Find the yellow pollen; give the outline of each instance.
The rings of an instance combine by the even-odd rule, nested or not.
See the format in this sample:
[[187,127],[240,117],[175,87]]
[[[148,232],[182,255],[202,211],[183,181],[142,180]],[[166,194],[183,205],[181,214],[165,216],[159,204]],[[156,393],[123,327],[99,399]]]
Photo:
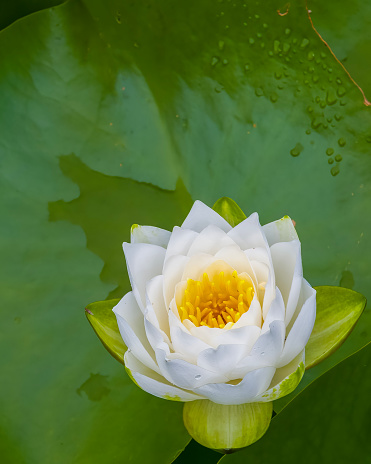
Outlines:
[[227,273],[222,272],[216,274],[211,281],[205,272],[200,281],[189,279],[179,309],[179,314],[183,322],[186,318],[193,322],[197,327],[202,326],[207,326],[213,328],[224,328],[228,323],[235,324],[242,315],[248,311],[255,292],[249,282],[237,276],[237,270],[232,273]]

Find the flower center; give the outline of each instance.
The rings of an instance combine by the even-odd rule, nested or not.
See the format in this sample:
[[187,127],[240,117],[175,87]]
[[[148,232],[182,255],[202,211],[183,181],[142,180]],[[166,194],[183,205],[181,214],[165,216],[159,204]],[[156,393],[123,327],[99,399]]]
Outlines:
[[197,326],[207,326],[213,328],[223,328],[229,323],[233,324],[238,321],[242,314],[248,311],[254,294],[254,290],[248,281],[238,277],[236,270],[231,273],[226,274],[223,272],[216,274],[211,281],[206,273],[203,274],[202,280],[196,281],[192,279],[188,279],[187,284],[180,307],[179,313],[182,321],[189,319]]

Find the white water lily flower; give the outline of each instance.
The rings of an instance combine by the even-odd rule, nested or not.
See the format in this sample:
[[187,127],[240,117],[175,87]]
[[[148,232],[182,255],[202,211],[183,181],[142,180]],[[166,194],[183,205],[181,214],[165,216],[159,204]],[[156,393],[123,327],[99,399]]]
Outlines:
[[286,218],[261,226],[256,212],[233,228],[219,214],[197,200],[181,227],[174,227],[172,232],[149,226],[132,227],[131,243],[123,244],[132,289],[114,308],[121,336],[128,348],[124,358],[126,367],[137,384],[145,391],[159,397],[187,402],[205,399],[217,404],[230,405],[271,401],[293,391],[303,375],[305,346],[313,329],[316,313],[316,292],[303,277],[300,243],[291,219]]

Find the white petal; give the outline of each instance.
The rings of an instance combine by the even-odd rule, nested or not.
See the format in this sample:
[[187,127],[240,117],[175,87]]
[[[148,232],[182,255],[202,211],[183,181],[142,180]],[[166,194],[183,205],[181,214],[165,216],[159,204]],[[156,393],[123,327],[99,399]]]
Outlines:
[[148,367],[158,372],[159,370],[154,357],[154,352],[148,341],[144,327],[144,317],[133,295],[133,292],[127,293],[113,309],[116,317],[120,333],[126,345],[140,361]]
[[216,403],[223,404],[241,404],[253,401],[255,397],[256,397],[262,393],[268,388],[275,371],[275,367],[267,367],[248,372],[241,382],[236,385],[223,383],[213,384],[208,384],[195,389],[194,392],[199,394],[207,398]]
[[246,219],[239,224],[231,230],[228,234],[236,243],[242,250],[246,250],[252,248],[259,248],[257,247],[269,248],[268,243],[263,232],[263,230],[259,222],[259,217],[257,213],[253,213]]
[[248,258],[245,253],[241,250],[239,246],[235,245],[231,245],[220,249],[215,255],[214,257],[224,261],[228,264],[235,270],[239,273],[245,272],[250,276],[254,283],[257,288],[258,282],[254,270]]
[[188,256],[193,256],[199,253],[207,253],[211,255],[215,255],[221,248],[232,245],[236,246],[235,242],[221,229],[214,225],[209,225],[199,233],[197,237],[193,242],[188,251]]
[[180,389],[167,382],[165,378],[157,374],[153,371],[149,369],[137,360],[130,352],[126,352],[124,358],[125,364],[131,375],[139,387],[145,391],[155,396],[176,401],[191,401],[201,399],[201,397],[191,392]]
[[224,231],[227,232],[231,230],[231,226],[220,215],[200,201],[197,200],[192,207],[192,208],[182,225],[182,228],[189,229],[200,232],[209,225],[212,224],[217,226]]
[[255,295],[247,312],[243,314],[237,322],[233,326],[233,331],[240,327],[247,326],[256,326],[260,328],[262,323],[262,312],[260,304],[256,296]]
[[236,328],[226,329],[212,328],[206,326],[196,327],[190,323],[190,331],[192,335],[199,338],[212,347],[216,349],[219,345],[232,344],[243,344],[247,346],[247,351],[249,352],[261,333],[261,329],[258,327],[253,325]]
[[165,263],[168,258],[174,255],[187,255],[190,247],[199,234],[193,230],[180,228],[181,227],[174,227],[168,244],[165,259]]
[[145,303],[145,287],[147,282],[157,275],[162,274],[163,265],[165,253],[165,249],[160,246],[142,243],[132,244],[124,243],[123,248],[127,264],[128,272],[134,295],[142,311],[144,311]]
[[271,248],[271,255],[276,277],[276,285],[280,290],[286,306],[286,325],[290,322],[298,303],[303,275],[301,256],[301,249],[299,240],[295,240],[290,242],[283,242],[274,244]]
[[169,356],[169,352],[165,349],[156,349],[156,359],[162,374],[167,380],[181,388],[193,390],[196,387],[210,383],[219,382],[226,382],[228,379],[220,373],[215,373],[183,360],[184,359],[174,359]]
[[264,367],[271,366],[276,366],[282,352],[285,338],[285,325],[283,321],[275,321],[270,324],[269,330],[260,336],[254,345],[249,355],[243,358],[236,366],[232,373],[235,378],[241,378],[248,372]]
[[316,294],[315,290],[311,288],[310,291],[310,295],[303,305],[299,314],[288,334],[282,354],[277,367],[281,367],[287,364],[291,361],[303,350],[310,336],[314,325],[316,314]]
[[210,348],[210,346],[200,339],[191,335],[182,322],[170,311],[169,316],[170,328],[172,345],[175,352],[180,353],[185,360],[191,363],[196,364],[199,353],[204,350]]
[[[214,256],[207,254],[202,253],[191,257],[184,268],[184,270],[181,279],[178,281],[186,281],[187,279],[200,280],[202,275],[211,264],[217,261]],[[221,265],[223,264],[221,261]]]
[[156,326],[167,334],[167,336],[170,336],[169,324],[168,319],[168,310],[166,306],[164,298],[163,289],[164,275],[158,275],[149,281],[146,286],[146,314],[148,319]]
[[163,269],[164,283],[163,281],[164,296],[166,308],[168,308],[172,299],[174,298],[176,285],[181,282],[184,272],[191,258],[181,255],[174,255],[169,258],[166,262]]
[[269,246],[279,242],[288,242],[299,239],[292,221],[290,217],[286,216],[281,219],[267,224],[262,226],[263,230],[268,242]]
[[168,243],[172,232],[160,228],[149,226],[141,226],[136,224],[131,227],[131,243],[144,243],[156,245],[166,248]]
[[277,320],[281,321],[285,321],[285,305],[280,290],[276,286],[276,297],[272,302],[264,322],[262,329],[262,334],[269,330],[270,323]]
[[224,345],[220,345],[215,349],[211,348],[201,351],[196,362],[199,366],[212,371],[221,373],[231,380],[232,378],[229,374],[241,359],[248,354],[248,346],[243,344],[228,344]]

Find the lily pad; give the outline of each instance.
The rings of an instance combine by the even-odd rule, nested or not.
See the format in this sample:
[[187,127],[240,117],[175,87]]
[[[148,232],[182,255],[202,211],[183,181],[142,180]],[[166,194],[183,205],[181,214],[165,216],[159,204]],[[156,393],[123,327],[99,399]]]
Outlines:
[[[133,223],[170,228],[181,223],[193,199],[199,199],[210,205],[225,195],[236,200],[247,215],[257,210],[263,224],[287,215],[293,218],[303,247],[304,276],[313,285],[337,285],[352,282],[353,288],[370,298],[369,274],[370,228],[371,115],[360,92],[311,27],[304,2],[291,3],[288,13],[281,17],[282,2],[275,1],[239,2],[191,1],[174,4],[165,1],[131,2],[120,0],[72,0],[57,7],[32,14],[4,29],[0,35],[1,180],[0,189],[2,269],[0,273],[2,304],[1,370],[2,374],[0,429],[7,431],[0,439],[4,461],[33,463],[54,462],[168,462],[189,441],[181,423],[181,405],[152,398],[133,385],[120,364],[111,359],[93,335],[81,311],[87,302],[121,297],[129,288],[121,247]],[[365,311],[346,343],[325,361],[307,371],[301,384],[317,376],[370,341],[369,309]],[[99,396],[92,388],[105,392],[99,401],[90,400]]]
[[273,418],[267,433],[254,445],[234,454],[221,458],[220,464],[255,462],[297,464],[299,455],[305,464],[334,462],[347,464],[351,462],[368,462],[371,451],[371,447],[368,431],[371,425],[369,392],[371,388],[371,378],[367,373],[371,366],[371,344],[368,345],[352,356],[342,362],[311,385],[292,403],[282,412]]

